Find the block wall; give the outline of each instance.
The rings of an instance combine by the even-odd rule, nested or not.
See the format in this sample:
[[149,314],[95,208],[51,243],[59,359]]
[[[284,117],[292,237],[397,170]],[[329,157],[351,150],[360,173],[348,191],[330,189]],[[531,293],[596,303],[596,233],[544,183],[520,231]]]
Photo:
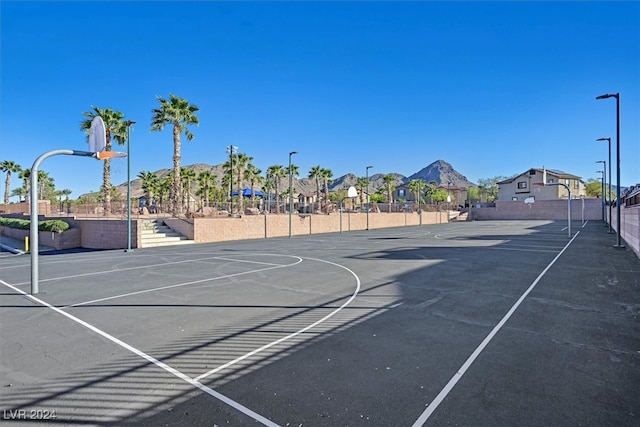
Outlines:
[[[77,220],[81,233],[81,247],[93,249],[123,249],[127,248],[127,220]],[[131,248],[139,248],[140,234],[139,220],[132,220],[131,225],[132,236],[131,239]]]
[[[478,220],[567,220],[568,210],[568,204],[566,200],[540,200],[530,204],[526,204],[520,201],[495,201],[495,207],[490,207],[476,208],[472,209],[472,219]],[[584,199],[584,220],[598,220],[602,221],[602,203],[600,199]],[[571,202],[571,212],[572,220],[582,220],[582,215],[583,199],[573,199]]]

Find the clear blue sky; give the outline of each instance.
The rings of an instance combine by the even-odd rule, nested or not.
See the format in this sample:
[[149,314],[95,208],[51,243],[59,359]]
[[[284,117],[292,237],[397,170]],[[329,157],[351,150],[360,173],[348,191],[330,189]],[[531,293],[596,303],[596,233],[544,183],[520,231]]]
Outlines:
[[[131,134],[131,175],[172,166],[172,131],[150,133],[151,110],[159,105],[155,97],[176,94],[199,106],[200,127],[191,128],[196,138],[190,143],[183,138],[182,165],[198,163],[220,164],[227,160],[225,146],[234,145],[264,171],[272,164],[287,164],[289,151],[300,152],[293,158],[304,177],[315,164],[332,170],[335,178],[350,172],[364,177],[366,165],[374,165],[369,174],[398,172],[408,177],[437,159],[445,160],[470,180],[511,175],[542,165],[588,178],[599,178],[597,160],[607,160],[607,145],[595,139],[612,136],[615,160],[615,99],[595,101],[596,95],[621,92],[622,186],[640,182],[640,2],[632,2],[260,2],[57,2],[1,1],[1,104],[0,159],[14,160],[27,169],[40,154],[53,149],[87,149],[79,124],[92,105],[121,111],[137,123]],[[71,188],[73,198],[101,187],[102,163],[89,158],[58,156],[46,160],[41,167],[54,178],[57,189]],[[126,161],[114,162],[112,183],[126,183]]]

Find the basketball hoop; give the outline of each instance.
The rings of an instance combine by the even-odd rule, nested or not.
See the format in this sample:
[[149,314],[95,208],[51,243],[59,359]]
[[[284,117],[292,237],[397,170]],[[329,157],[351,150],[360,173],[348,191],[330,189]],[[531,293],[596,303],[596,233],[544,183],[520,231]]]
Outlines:
[[99,160],[104,160],[118,158],[125,158],[127,157],[127,153],[115,151],[100,151],[95,153],[95,158]]
[[97,152],[104,151],[106,146],[106,131],[105,127],[104,122],[100,116],[95,116],[92,120],[90,127],[88,142],[90,152]]

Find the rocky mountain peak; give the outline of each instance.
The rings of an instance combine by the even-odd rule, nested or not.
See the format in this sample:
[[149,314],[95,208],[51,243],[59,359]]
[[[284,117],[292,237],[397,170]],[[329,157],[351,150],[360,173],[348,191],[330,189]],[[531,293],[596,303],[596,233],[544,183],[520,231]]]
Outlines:
[[443,160],[437,160],[404,180],[405,183],[415,179],[420,179],[428,183],[431,182],[435,182],[440,185],[446,185],[449,183],[454,186],[467,188],[467,187],[476,185],[471,182],[463,175],[459,173],[447,162]]

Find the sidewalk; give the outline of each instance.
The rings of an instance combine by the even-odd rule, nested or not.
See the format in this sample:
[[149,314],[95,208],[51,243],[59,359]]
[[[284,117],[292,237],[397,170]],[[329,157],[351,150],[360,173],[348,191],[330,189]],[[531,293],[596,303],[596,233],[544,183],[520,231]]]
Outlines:
[[[16,254],[20,254],[24,253],[25,247],[25,242],[20,240],[0,235],[0,252],[11,252]],[[40,245],[40,252],[45,251],[50,251],[56,249],[51,247]]]

